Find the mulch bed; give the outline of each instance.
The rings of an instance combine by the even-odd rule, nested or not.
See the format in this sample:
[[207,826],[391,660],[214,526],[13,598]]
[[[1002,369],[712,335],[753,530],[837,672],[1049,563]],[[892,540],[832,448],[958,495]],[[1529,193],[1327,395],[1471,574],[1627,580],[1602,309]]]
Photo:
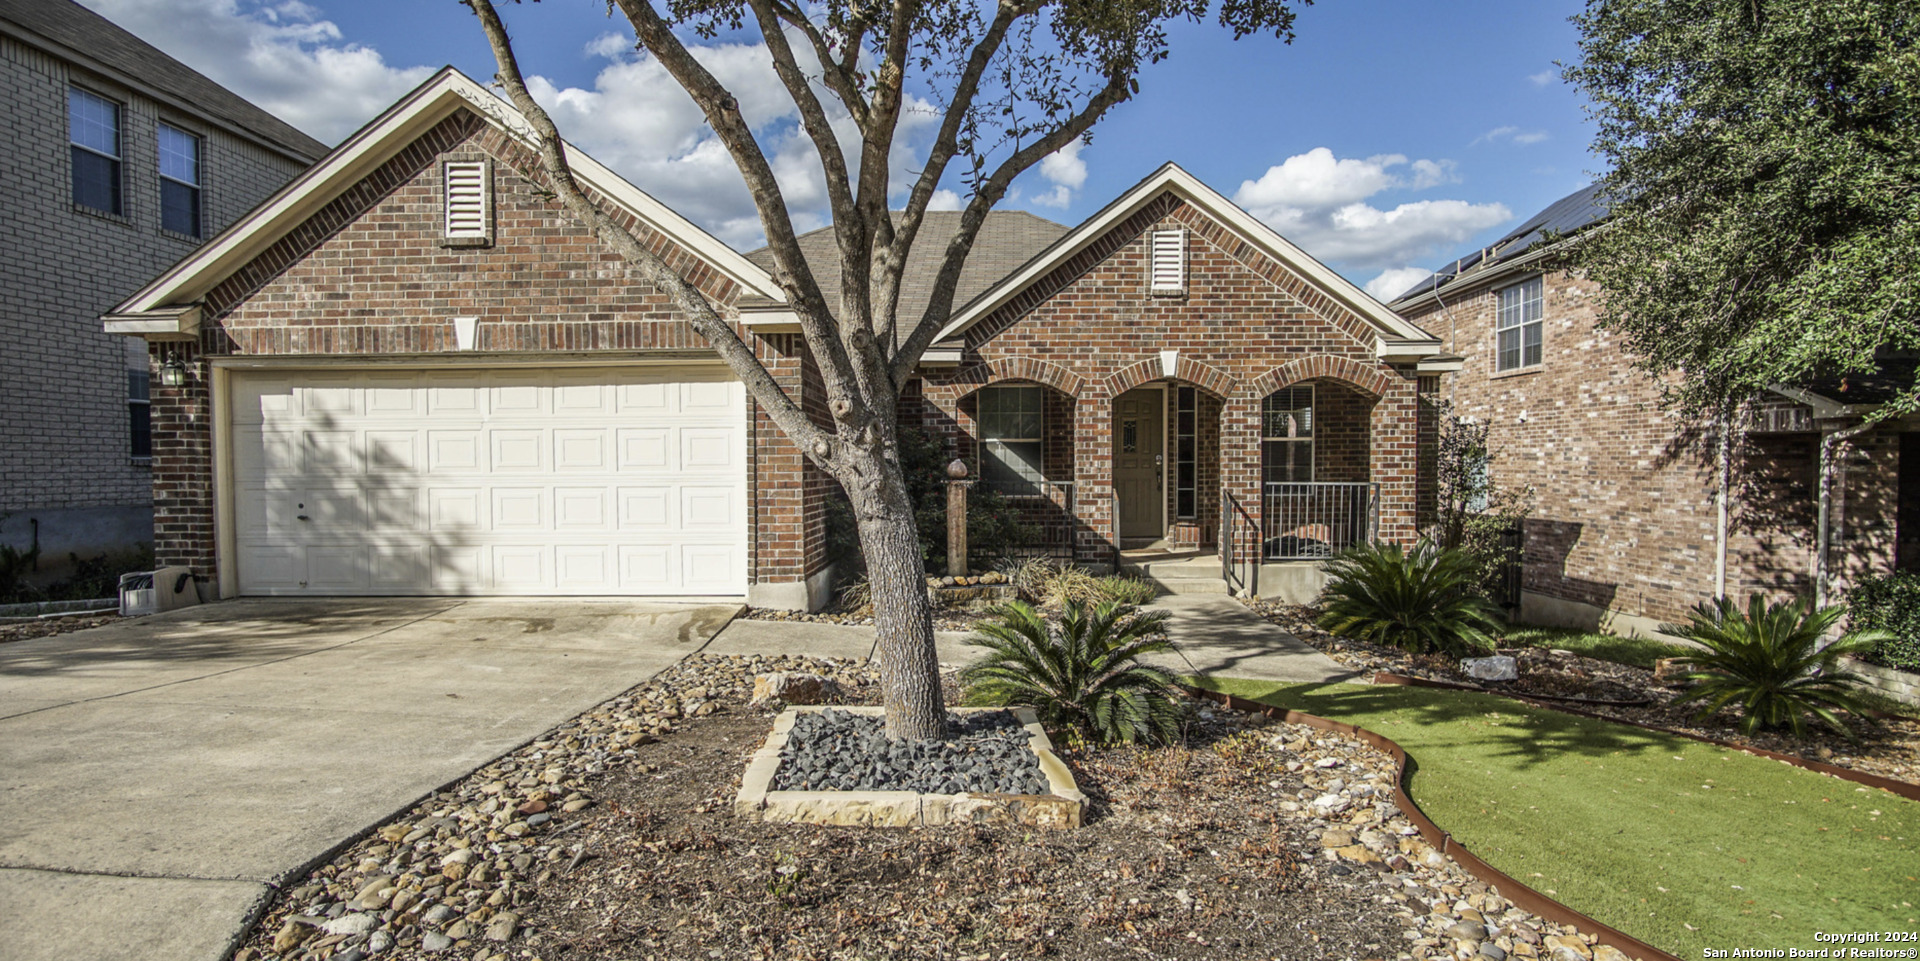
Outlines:
[[[1313,625],[1314,608],[1247,599],[1244,603],[1270,621],[1350,667],[1482,687],[1489,692],[1519,696],[1534,695],[1576,699],[1560,703],[1614,719],[1665,728],[1818,761],[1902,781],[1920,782],[1920,721],[1908,718],[1876,718],[1842,715],[1855,739],[1840,736],[1811,720],[1804,738],[1768,733],[1749,736],[1739,732],[1736,714],[1726,710],[1703,720],[1696,718],[1697,704],[1674,704],[1685,685],[1656,679],[1652,670],[1569,653],[1535,648],[1501,649],[1499,653],[1516,657],[1521,678],[1512,682],[1481,682],[1466,675],[1453,659],[1436,655],[1413,657],[1395,649],[1329,634]],[[1609,704],[1605,701],[1645,701],[1643,705]]]
[[1521,911],[1424,843],[1391,803],[1393,760],[1353,738],[1194,703],[1186,742],[1159,749],[1115,748],[1063,752],[1090,802],[1087,827],[1065,831],[983,826],[895,829],[759,823],[735,815],[731,804],[749,755],[765,740],[773,713],[747,706],[753,675],[774,669],[830,676],[849,703],[875,701],[875,676],[863,661],[697,656],[422,802],[283,890],[237,956],[238,961],[388,958],[545,959],[1171,958],[1427,959],[1486,946],[1513,957],[1546,956],[1556,937],[1580,942],[1579,934]]

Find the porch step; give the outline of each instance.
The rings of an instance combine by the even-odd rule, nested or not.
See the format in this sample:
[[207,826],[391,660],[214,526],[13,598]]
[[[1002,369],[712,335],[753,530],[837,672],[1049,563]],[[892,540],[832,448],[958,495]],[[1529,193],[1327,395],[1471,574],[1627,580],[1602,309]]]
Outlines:
[[1154,584],[1163,594],[1178,595],[1223,595],[1229,593],[1227,584],[1222,577],[1219,557],[1211,553],[1185,557],[1134,562],[1123,558],[1122,570]]

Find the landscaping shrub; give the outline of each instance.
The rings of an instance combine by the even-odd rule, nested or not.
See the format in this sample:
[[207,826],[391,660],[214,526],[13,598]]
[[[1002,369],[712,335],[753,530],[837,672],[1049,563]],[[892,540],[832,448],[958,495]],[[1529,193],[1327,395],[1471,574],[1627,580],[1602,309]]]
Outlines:
[[1755,593],[1744,612],[1728,597],[1695,606],[1686,625],[1664,624],[1661,631],[1702,644],[1709,652],[1686,657],[1697,670],[1686,677],[1695,684],[1675,702],[1704,701],[1696,717],[1705,718],[1732,704],[1742,708],[1741,730],[1750,735],[1761,729],[1787,728],[1797,737],[1803,733],[1803,716],[1810,713],[1843,735],[1853,736],[1832,712],[1833,707],[1859,711],[1851,687],[1860,677],[1837,668],[1840,655],[1862,653],[1889,635],[1876,629],[1858,630],[1822,648],[1821,642],[1845,611],[1837,605],[1814,610],[1805,599],[1773,604]]
[[[946,511],[946,466],[950,455],[942,439],[928,432],[903,423],[898,430],[899,452],[908,494],[914,506],[915,522],[923,561],[944,572],[947,544]],[[976,485],[969,490],[968,529],[969,566],[974,569],[989,569],[1018,549],[1036,542],[1040,534],[1034,526],[1024,522],[1019,511],[1002,494]],[[847,497],[836,487],[826,503],[825,546],[829,559],[850,561],[863,568],[856,520]]]
[[1883,576],[1866,578],[1848,591],[1849,625],[1854,630],[1877,629],[1888,634],[1862,657],[1883,665],[1909,671],[1920,671],[1920,574],[1901,572]]
[[1333,633],[1399,648],[1415,655],[1436,651],[1456,656],[1489,651],[1494,647],[1490,633],[1499,627],[1493,604],[1477,590],[1479,573],[1475,559],[1462,551],[1441,549],[1426,540],[1405,552],[1395,543],[1360,544],[1337,555],[1325,565],[1329,580],[1320,598],[1319,626]]
[[[1433,453],[1433,475],[1437,489],[1431,514],[1422,519],[1421,534],[1442,548],[1462,552],[1475,571],[1471,588],[1498,601],[1505,592],[1504,572],[1521,561],[1520,551],[1509,539],[1508,532],[1525,523],[1533,508],[1533,487],[1505,487],[1493,481],[1493,450],[1489,440],[1493,424],[1456,415],[1450,401],[1430,401],[1439,430]],[[1506,603],[1519,604],[1518,596],[1505,598]]]
[[1165,743],[1178,737],[1182,712],[1170,689],[1174,679],[1165,671],[1139,663],[1137,657],[1172,648],[1163,631],[1166,611],[1140,611],[1126,604],[1070,602],[1053,623],[1033,607],[1018,601],[996,606],[991,619],[980,622],[966,643],[986,649],[986,654],[960,672],[966,703],[983,706],[1031,705],[1043,723],[1090,742]]
[[1014,588],[1018,599],[1033,604],[1044,604],[1048,601],[1050,583],[1068,565],[1047,557],[1019,557],[1015,558],[1003,558],[994,568],[1006,577],[1008,584]]

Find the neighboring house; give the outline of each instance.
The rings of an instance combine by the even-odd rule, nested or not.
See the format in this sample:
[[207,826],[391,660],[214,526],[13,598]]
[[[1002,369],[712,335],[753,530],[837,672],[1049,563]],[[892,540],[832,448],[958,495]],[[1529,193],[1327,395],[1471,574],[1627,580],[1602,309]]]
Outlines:
[[152,540],[148,416],[149,364],[143,345],[105,334],[97,320],[102,312],[197,247],[326,152],[322,145],[70,0],[0,0],[0,124],[10,134],[0,184],[0,330],[9,346],[0,357],[0,542],[22,550],[39,543],[43,568],[60,566],[70,551],[87,556]]
[[[1492,245],[1457,263],[1392,302],[1395,309],[1440,337],[1465,363],[1440,390],[1459,415],[1490,424],[1490,478],[1504,486],[1532,485],[1536,505],[1526,525],[1521,618],[1532,623],[1649,632],[1716,594],[1725,543],[1725,591],[1738,599],[1756,590],[1776,595],[1810,595],[1818,531],[1817,470],[1821,432],[1847,426],[1888,392],[1887,378],[1854,378],[1781,389],[1757,399],[1731,466],[1732,489],[1725,532],[1719,520],[1715,445],[1710,435],[1685,429],[1661,407],[1659,384],[1633,365],[1614,334],[1595,327],[1600,289],[1555,264],[1582,232],[1606,217],[1597,189],[1589,186],[1555,203]],[[1838,588],[1860,574],[1920,566],[1920,436],[1896,421],[1858,437],[1846,455],[1829,522]],[[1911,362],[1886,373],[1912,383]]]
[[[521,116],[449,67],[353,136],[286,189],[106,316],[108,330],[143,335],[184,384],[153,391],[160,560],[192,566],[223,594],[517,594],[744,595],[760,606],[815,607],[829,596],[826,519],[835,484],[778,431],[666,299],[581,226],[547,192]],[[1270,542],[1276,553],[1310,555],[1373,530],[1403,539],[1413,532],[1419,392],[1436,386],[1440,345],[1177,168],[1166,166],[1071,232],[1022,213],[997,214],[982,236],[959,309],[922,369],[920,411],[997,486],[1037,500],[1054,484],[1074,484],[1072,535],[1081,558],[1111,564],[1121,544],[1207,545],[1216,537],[1224,495],[1255,516],[1269,490],[1278,509],[1302,508]],[[576,174],[609,213],[629,225],[729,316],[783,387],[823,417],[820,383],[781,291],[760,262],[736,253],[576,150]],[[929,257],[920,255],[906,289],[923,304]],[[953,219],[936,215],[918,247],[936,249]],[[818,234],[806,242],[815,259],[831,255]]]

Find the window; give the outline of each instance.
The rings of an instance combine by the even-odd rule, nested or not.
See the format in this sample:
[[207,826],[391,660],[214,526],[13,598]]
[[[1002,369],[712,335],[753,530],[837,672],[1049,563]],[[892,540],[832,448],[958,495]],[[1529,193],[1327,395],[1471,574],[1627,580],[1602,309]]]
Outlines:
[[1043,455],[1044,389],[1037,386],[984,387],[979,394],[979,419],[983,448],[982,479],[988,487],[1016,496],[1038,496],[1041,492]]
[[121,169],[120,107],[111,101],[78,88],[69,88],[69,111],[72,170],[72,200],[77,205],[112,215],[123,215]]
[[1314,395],[1312,386],[1297,386],[1283,389],[1268,396],[1263,403],[1262,432],[1263,475],[1266,483],[1303,483],[1313,481],[1313,413]]
[[1506,371],[1542,364],[1543,287],[1541,278],[1536,277],[1498,291],[1497,342],[1497,371]]
[[1191,519],[1197,516],[1197,389],[1183,385],[1177,389],[1175,418],[1176,458],[1176,518]]
[[150,372],[143,370],[128,370],[128,404],[130,431],[130,456],[137,459],[147,459],[151,457],[150,380]]
[[163,229],[190,236],[201,237],[200,170],[200,140],[192,134],[162,122],[158,127],[158,157],[160,181],[161,220]]
[[472,243],[485,241],[490,237],[486,163],[482,161],[449,162],[444,165],[444,179],[445,239]]
[[1165,295],[1185,293],[1185,231],[1178,229],[1153,231],[1150,237],[1150,293]]

